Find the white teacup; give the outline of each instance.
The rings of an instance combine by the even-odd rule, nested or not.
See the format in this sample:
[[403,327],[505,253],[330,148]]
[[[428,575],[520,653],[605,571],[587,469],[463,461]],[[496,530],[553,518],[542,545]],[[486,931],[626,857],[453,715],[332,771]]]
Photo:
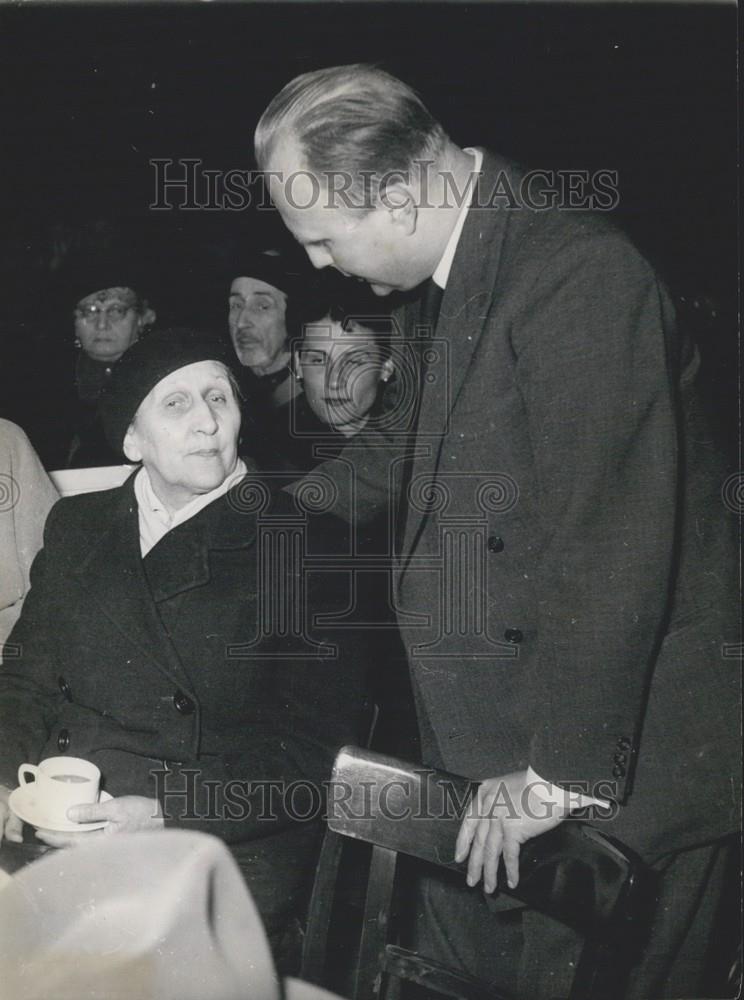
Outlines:
[[[60,756],[45,759],[38,765],[23,763],[18,770],[19,786],[26,786],[32,789],[39,804],[50,818],[56,821],[65,821],[67,809],[72,805],[96,803],[99,799],[100,779],[100,771],[96,765],[82,758]],[[33,775],[33,781],[28,779],[28,775]]]

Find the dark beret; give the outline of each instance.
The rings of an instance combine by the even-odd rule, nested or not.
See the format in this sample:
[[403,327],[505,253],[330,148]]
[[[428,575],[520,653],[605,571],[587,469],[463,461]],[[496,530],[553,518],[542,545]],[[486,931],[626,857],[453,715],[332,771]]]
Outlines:
[[235,363],[235,356],[228,343],[212,333],[185,327],[152,331],[130,347],[113,368],[111,378],[99,402],[99,411],[106,437],[111,447],[121,452],[126,433],[141,403],[153,388],[165,377],[181,368],[197,362],[213,360],[221,362],[232,371]]
[[237,261],[230,280],[241,277],[253,278],[264,282],[284,293],[289,299],[301,291],[303,283],[303,275],[297,266],[288,262],[280,253],[271,251],[249,253]]
[[59,299],[68,309],[72,309],[83,299],[94,293],[111,288],[127,288],[134,292],[142,299],[148,299],[148,282],[142,268],[135,258],[136,254],[126,254],[105,249],[95,252],[77,252],[66,261],[57,277]]

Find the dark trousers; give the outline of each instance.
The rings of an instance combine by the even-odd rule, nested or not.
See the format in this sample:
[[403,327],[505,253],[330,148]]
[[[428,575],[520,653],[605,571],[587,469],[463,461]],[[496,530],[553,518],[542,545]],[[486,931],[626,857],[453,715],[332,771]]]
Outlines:
[[[551,1000],[567,997],[582,942],[574,932],[545,916],[515,905],[508,897],[487,897],[477,888],[467,888],[463,876],[427,876],[421,880],[414,944],[422,954],[466,972],[520,998]],[[626,1000],[648,1000],[720,997],[732,995],[720,990],[711,991],[710,983],[705,981],[716,917],[734,844],[729,840],[673,855],[655,866],[661,874],[656,912],[650,938],[639,962],[632,970],[622,997]]]

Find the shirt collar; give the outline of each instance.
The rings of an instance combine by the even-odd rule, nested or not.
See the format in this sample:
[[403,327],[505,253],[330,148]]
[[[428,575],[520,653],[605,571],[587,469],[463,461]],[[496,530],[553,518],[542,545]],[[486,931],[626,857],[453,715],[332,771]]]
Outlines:
[[153,488],[149,475],[143,466],[136,475],[134,482],[134,491],[138,506],[141,554],[143,558],[157,543],[169,531],[193,517],[210,503],[227,493],[231,487],[247,473],[247,468],[242,459],[238,459],[234,471],[216,488],[206,493],[199,495],[171,515],[157,496]]
[[432,279],[436,285],[443,289],[446,287],[458,244],[473,197],[477,176],[481,171],[484,155],[482,150],[469,147],[465,147],[464,151],[474,156],[475,160],[472,172],[467,186],[467,197],[462,206],[454,228],[451,234],[442,257],[433,274]]

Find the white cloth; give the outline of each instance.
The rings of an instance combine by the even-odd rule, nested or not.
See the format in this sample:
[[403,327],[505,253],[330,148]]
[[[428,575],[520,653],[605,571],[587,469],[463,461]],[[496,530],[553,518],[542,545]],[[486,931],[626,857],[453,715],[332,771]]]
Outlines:
[[168,830],[108,837],[90,833],[79,847],[51,851],[0,884],[0,1000],[281,1000],[339,1000],[319,988],[294,980],[279,982],[261,919],[236,863],[223,841],[202,833]]
[[172,514],[169,513],[154,491],[148,473],[143,466],[136,475],[134,485],[135,496],[138,504],[140,541],[141,553],[143,558],[169,531],[193,517],[211,502],[227,493],[247,472],[247,467],[242,460],[238,459],[235,469],[226,478],[221,485],[206,493],[201,494]]

